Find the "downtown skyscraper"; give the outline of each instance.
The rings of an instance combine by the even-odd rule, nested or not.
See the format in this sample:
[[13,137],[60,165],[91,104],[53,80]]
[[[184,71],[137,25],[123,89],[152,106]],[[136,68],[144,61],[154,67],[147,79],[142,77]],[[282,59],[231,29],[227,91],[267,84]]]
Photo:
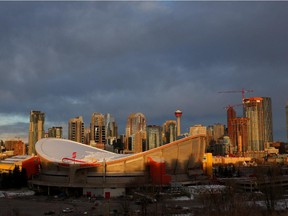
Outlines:
[[244,106],[244,117],[248,119],[248,123],[247,128],[248,132],[247,137],[248,135],[248,151],[261,151],[265,149],[266,143],[273,141],[273,136],[272,111],[272,107],[271,98],[267,97],[253,97],[251,98],[247,98],[243,100]]
[[124,147],[126,151],[136,153],[142,152],[146,147],[146,117],[141,113],[133,113],[128,116],[126,126],[126,136],[125,145]]
[[118,135],[118,128],[115,119],[109,112],[104,115],[100,113],[96,112],[94,113],[93,113],[91,117],[90,130],[90,145],[93,146],[104,149],[106,144],[111,145],[115,142],[117,141]]
[[45,131],[44,128],[45,117],[45,113],[44,113],[40,111],[31,111],[30,114],[30,124],[29,129],[28,148],[28,153],[29,155],[36,154],[35,147],[36,142],[42,138],[44,138]]
[[78,115],[78,117],[72,118],[69,120],[68,127],[68,139],[74,141],[85,144],[84,127],[83,117]]
[[248,118],[240,117],[236,117],[231,119],[230,120],[229,132],[230,134],[229,136],[231,144],[231,153],[234,153],[238,155],[242,156],[242,153],[247,151],[250,149],[251,151],[251,148],[248,148]]
[[106,130],[105,126],[104,115],[100,113],[94,112],[91,117],[90,130],[90,145],[99,148],[104,149],[104,145],[106,144]]
[[148,150],[161,146],[163,142],[162,141],[162,128],[161,126],[153,125],[148,125],[146,128],[147,137],[146,142],[146,149],[144,150]]
[[115,119],[111,114],[107,113],[104,116],[104,121],[106,133],[106,144],[112,145],[114,141],[115,142],[116,142],[118,137],[118,127]]
[[48,131],[48,137],[58,138],[62,138],[63,130],[63,128],[61,127],[51,127],[53,128],[49,128]]
[[176,121],[174,120],[168,120],[163,124],[162,129],[163,127],[163,137],[162,141],[163,139],[163,144],[166,144],[172,142],[176,140],[177,133],[176,130],[177,130],[176,125]]
[[273,128],[272,111],[272,102],[270,97],[262,97],[263,110],[264,120],[264,142],[273,142]]

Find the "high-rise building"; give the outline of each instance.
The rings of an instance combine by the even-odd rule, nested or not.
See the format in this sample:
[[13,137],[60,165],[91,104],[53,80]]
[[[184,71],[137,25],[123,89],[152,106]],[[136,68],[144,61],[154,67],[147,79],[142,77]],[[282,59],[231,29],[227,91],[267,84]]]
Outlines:
[[204,126],[200,124],[199,125],[195,125],[191,127],[190,126],[190,131],[189,135],[193,136],[200,135],[205,135],[205,137],[207,133],[207,129],[206,126]]
[[128,116],[128,117],[126,125],[126,133],[125,150],[130,151],[135,153],[140,152],[142,152],[146,145],[146,117],[141,113],[133,113]]
[[270,97],[261,97],[264,99],[262,100],[263,106],[264,124],[264,144],[268,142],[273,142],[273,128],[272,111],[272,102]]
[[116,123],[115,118],[110,114],[108,113],[104,115],[104,120],[106,131],[106,144],[112,145],[114,141],[115,142],[116,142],[118,137],[118,127]]
[[26,153],[26,147],[23,141],[19,140],[6,140],[5,143],[5,150],[8,151],[13,151],[13,155],[25,155]]
[[48,131],[48,137],[58,138],[62,138],[62,132],[63,134],[62,129],[62,127],[51,127],[53,128],[49,128]]
[[211,125],[207,126],[206,133],[207,142],[208,146],[206,147],[216,144],[216,142],[213,137],[214,132],[213,131],[213,127],[214,126]]
[[167,120],[163,125],[163,132],[162,130],[163,134],[163,143],[166,144],[172,142],[176,140],[176,121],[174,120]]
[[104,147],[106,143],[106,131],[104,119],[104,115],[100,113],[94,112],[91,117],[90,130],[90,145],[94,146],[98,148],[104,149],[106,147]]
[[266,97],[255,97],[251,98],[247,98],[243,100],[244,106],[244,116],[249,119],[248,122],[248,150],[257,151],[264,150],[264,147],[267,142],[272,142],[273,137],[272,122],[272,108],[271,99]]
[[146,141],[146,145],[147,145],[145,150],[153,149],[154,148],[158,147],[162,145],[162,128],[161,126],[153,125],[148,125],[146,128],[147,137]]
[[217,141],[225,135],[225,125],[218,123],[216,124],[214,124],[213,127],[213,138],[216,142]]
[[68,139],[74,141],[85,144],[84,127],[83,117],[78,115],[78,117],[72,118],[69,120],[68,127]]
[[230,139],[230,140],[233,139],[233,135],[234,135],[232,128],[232,121],[235,117],[236,119],[236,112],[232,106],[229,106],[227,110],[227,132]]
[[248,149],[248,118],[244,118],[237,117],[230,120],[230,136],[229,136],[231,144],[231,153],[236,153],[241,155],[242,152],[246,152]]
[[45,131],[44,128],[45,117],[45,113],[44,113],[40,111],[31,111],[30,114],[30,125],[29,129],[28,148],[28,153],[29,155],[36,154],[35,147],[36,142],[42,138],[44,138]]
[[89,145],[90,143],[90,127],[86,127],[85,129],[84,127],[84,143]]
[[[197,124],[195,128],[190,128],[190,133],[191,135],[194,134],[201,134],[201,133],[206,135],[208,145],[207,148],[212,148],[215,144],[219,143],[219,140],[222,139],[225,134],[225,125],[218,123],[216,124],[207,126],[207,127],[200,125],[198,126]],[[202,126],[203,128],[200,127],[199,126]],[[192,130],[194,130],[194,132],[191,131]],[[197,129],[197,125],[198,127],[198,129]],[[197,133],[197,130],[199,131]],[[205,131],[204,129],[205,127]]]

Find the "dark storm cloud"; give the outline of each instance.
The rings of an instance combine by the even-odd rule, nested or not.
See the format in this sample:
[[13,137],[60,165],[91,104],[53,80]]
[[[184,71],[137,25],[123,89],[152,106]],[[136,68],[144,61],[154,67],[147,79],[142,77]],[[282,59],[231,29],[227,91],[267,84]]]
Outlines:
[[29,127],[29,123],[19,123],[15,124],[1,125],[0,126],[1,135],[0,140],[12,139],[19,138],[26,142],[27,142],[27,135],[29,131],[28,132]]
[[287,19],[288,3],[284,2],[0,2],[0,25],[1,29],[0,40],[0,68],[1,72],[0,87],[1,113],[29,115],[30,110],[34,109],[44,111],[49,122],[61,125],[77,115],[83,115],[87,126],[92,112],[111,113],[121,125],[122,131],[127,117],[131,112],[142,112],[146,115],[148,124],[161,124],[167,119],[174,119],[173,112],[178,108],[182,109],[184,129],[195,124],[226,123],[225,105],[241,103],[241,94],[218,94],[219,91],[229,90],[254,89],[254,96],[268,96],[272,97],[276,131],[280,138],[284,137],[284,112],[282,113],[287,97],[283,92],[287,84],[287,55],[288,45],[286,41],[288,36]]

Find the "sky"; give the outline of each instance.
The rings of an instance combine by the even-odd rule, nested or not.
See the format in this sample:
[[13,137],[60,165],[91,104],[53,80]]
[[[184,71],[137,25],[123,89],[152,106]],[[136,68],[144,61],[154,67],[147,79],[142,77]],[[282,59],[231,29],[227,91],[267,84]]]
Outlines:
[[[181,120],[181,132],[187,132],[189,127],[198,124],[209,126],[218,123],[226,124],[226,106],[242,103],[241,89],[254,90],[246,93],[245,97],[272,97],[274,140],[286,141],[285,108],[288,98],[287,92],[288,76],[288,2],[246,2],[224,1],[220,2],[170,1],[130,1],[44,2],[0,2],[0,139],[20,138],[26,140],[29,132],[29,114],[31,110],[39,110],[45,113],[45,130],[53,126],[63,126],[64,138],[67,134],[69,119],[81,115],[84,119],[85,127],[89,126],[92,112],[109,113],[115,118],[119,128],[119,133],[123,133],[128,115],[137,112],[142,112],[146,117],[147,125],[162,125],[166,120],[175,119],[174,112],[179,108],[183,113]],[[235,107],[238,117],[242,116],[241,107]],[[218,93],[223,91],[237,91],[234,93]]]

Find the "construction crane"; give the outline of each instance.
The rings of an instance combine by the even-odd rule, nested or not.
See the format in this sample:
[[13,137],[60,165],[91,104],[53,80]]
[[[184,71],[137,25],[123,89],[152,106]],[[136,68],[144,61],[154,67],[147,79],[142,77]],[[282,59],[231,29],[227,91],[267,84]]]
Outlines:
[[242,94],[242,103],[245,98],[245,93],[255,92],[253,91],[255,90],[249,90],[242,88],[242,90],[228,91],[222,91],[217,93],[237,93],[241,92]]
[[222,108],[228,110],[230,108],[238,107],[239,106],[243,106],[243,104],[236,104],[232,105],[228,105],[225,107]]

